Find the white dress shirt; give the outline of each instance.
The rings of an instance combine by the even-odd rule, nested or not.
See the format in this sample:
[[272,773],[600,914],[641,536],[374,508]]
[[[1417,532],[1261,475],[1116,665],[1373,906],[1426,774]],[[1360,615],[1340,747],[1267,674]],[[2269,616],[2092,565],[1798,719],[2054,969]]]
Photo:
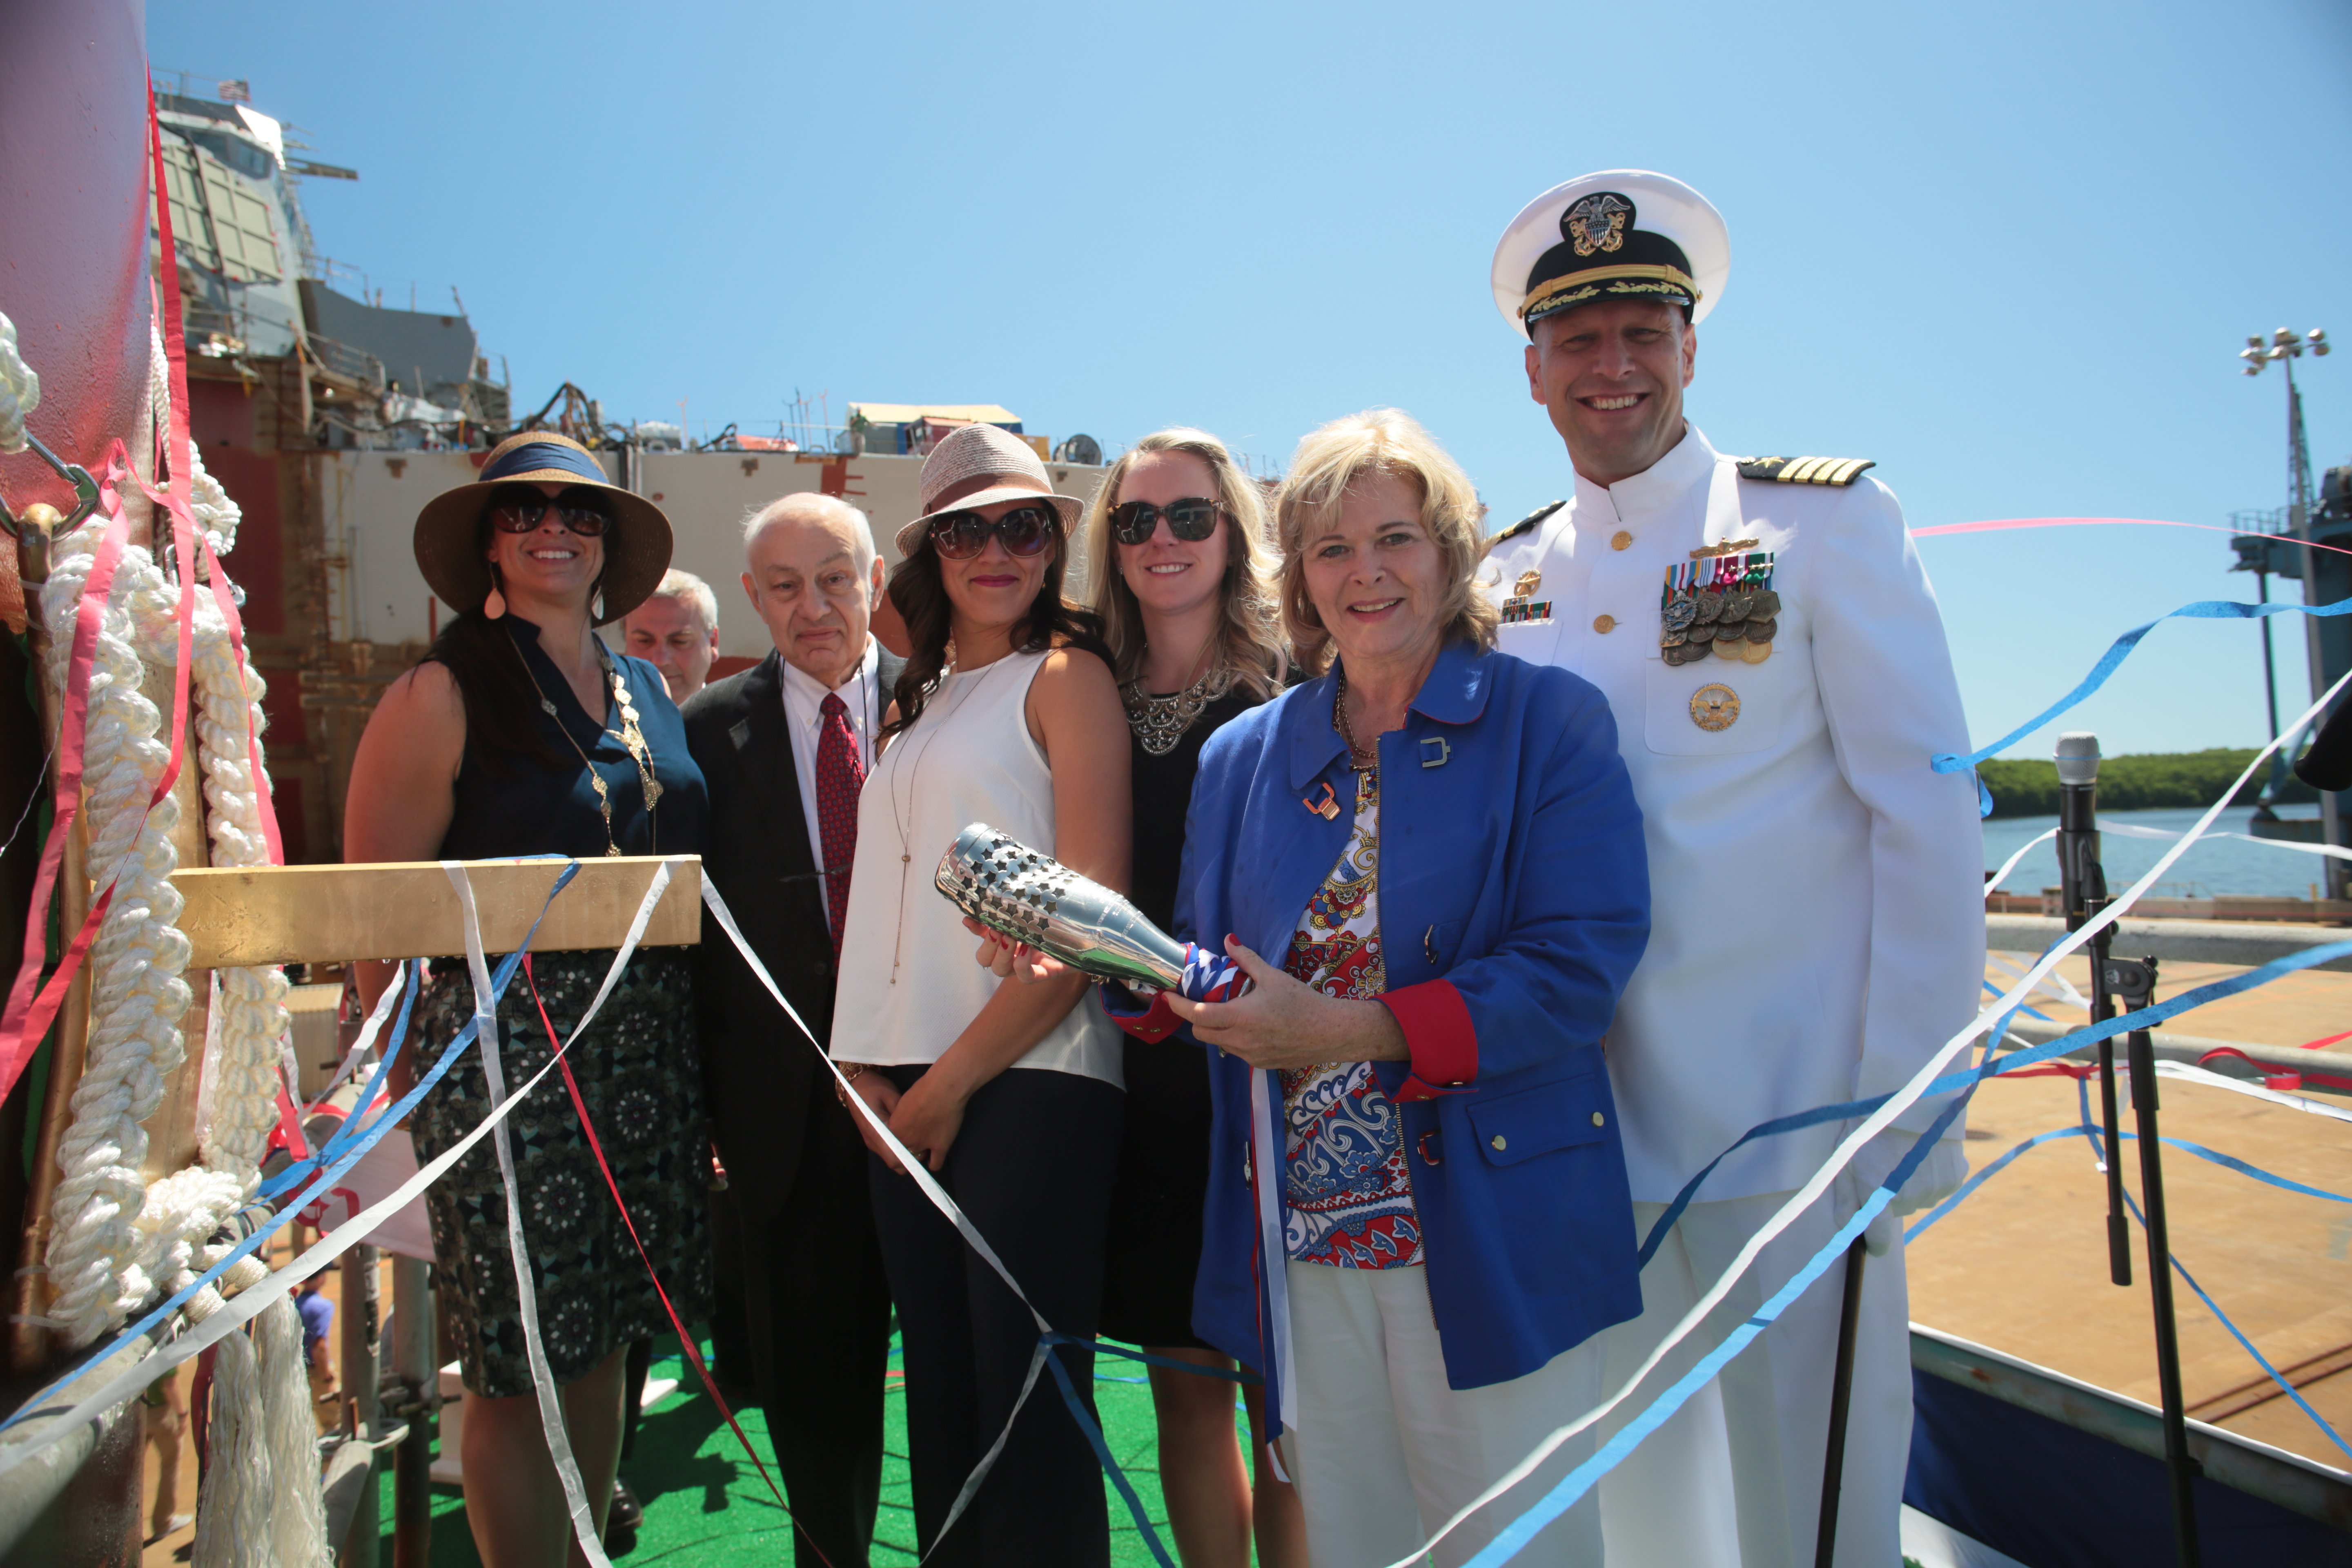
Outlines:
[[[1896,1089],[1976,1011],[1984,958],[1980,835],[1970,779],[1930,771],[1931,755],[1969,752],[1966,721],[1933,594],[1892,493],[1873,476],[1844,488],[1745,480],[1695,427],[1653,468],[1605,488],[1579,476],[1569,505],[1491,552],[1479,575],[1499,597],[1533,572],[1550,619],[1500,627],[1500,651],[1578,672],[1607,695],[1645,826],[1653,893],[1653,932],[1606,1043],[1634,1199],[1660,1203],[1750,1127],[1767,1119]],[[1698,547],[1738,537],[1777,553],[1773,586],[1784,604],[1768,662],[1665,664],[1659,645],[1664,574]],[[1715,1173],[1700,1197],[1720,1199],[1793,1189],[1818,1166],[1844,1129],[1834,1123],[1751,1143]],[[1737,692],[1737,720],[1711,730],[1694,721],[1693,696],[1709,684]],[[1897,1124],[1919,1131],[1940,1106],[1929,1101]]]
[[842,697],[865,773],[870,775],[874,766],[876,741],[888,699],[878,682],[878,645],[869,637],[863,659],[856,671],[839,689],[830,689],[780,657],[781,691],[813,862],[820,873],[820,899],[829,900],[830,890],[823,879],[826,866],[819,813],[815,773],[824,699],[837,692]]

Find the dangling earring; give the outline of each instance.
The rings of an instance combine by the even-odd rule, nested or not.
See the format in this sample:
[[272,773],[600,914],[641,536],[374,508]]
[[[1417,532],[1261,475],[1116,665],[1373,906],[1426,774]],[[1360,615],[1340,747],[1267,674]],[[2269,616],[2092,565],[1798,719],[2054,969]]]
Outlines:
[[593,620],[597,624],[603,624],[605,618],[605,605],[604,593],[599,589],[594,596],[593,604]]
[[482,605],[482,612],[486,618],[495,621],[503,618],[508,609],[507,602],[502,593],[496,567],[493,565],[490,570],[493,584]]

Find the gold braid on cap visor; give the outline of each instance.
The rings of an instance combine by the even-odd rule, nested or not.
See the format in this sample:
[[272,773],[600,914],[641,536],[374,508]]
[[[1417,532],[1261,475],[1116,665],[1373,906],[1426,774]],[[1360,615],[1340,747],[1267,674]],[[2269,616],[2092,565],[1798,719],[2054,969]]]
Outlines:
[[1528,293],[1518,312],[1523,323],[1534,310],[1559,304],[1582,304],[1605,293],[1614,296],[1628,297],[1648,294],[1685,294],[1695,306],[1702,296],[1690,276],[1678,268],[1660,264],[1627,264],[1580,270],[1546,281]]

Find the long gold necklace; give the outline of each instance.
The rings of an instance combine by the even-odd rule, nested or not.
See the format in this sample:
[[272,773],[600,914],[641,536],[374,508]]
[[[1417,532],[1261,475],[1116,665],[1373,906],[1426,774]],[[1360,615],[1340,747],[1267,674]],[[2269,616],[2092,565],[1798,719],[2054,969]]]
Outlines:
[[[901,814],[897,786],[899,771],[894,765],[888,784],[888,805],[901,844],[901,885],[895,920],[893,960],[889,984],[895,986],[901,962],[904,918],[911,864],[910,838],[919,764],[932,743],[964,706],[970,705],[979,689],[996,669],[1019,656],[1010,649],[984,668],[958,699],[953,709],[937,717],[937,721],[905,768],[910,781],[905,813]],[[951,669],[950,679],[964,672]]]
[[1377,742],[1369,754],[1357,742],[1346,711],[1347,679],[1343,664],[1336,674],[1333,707],[1333,723],[1349,749],[1351,768],[1360,773],[1377,770],[1379,763]]
[[[624,723],[619,732],[600,726],[600,731],[621,742],[636,765],[648,817],[648,848],[657,848],[656,806],[663,792],[655,772],[652,750],[642,732],[630,692],[600,639],[593,638],[601,671],[605,676]],[[539,699],[539,704],[574,749],[597,795],[608,844],[607,858],[620,857],[613,826],[613,812],[609,788],[583,748],[561,720],[560,710],[547,696],[521,647],[508,637]]]

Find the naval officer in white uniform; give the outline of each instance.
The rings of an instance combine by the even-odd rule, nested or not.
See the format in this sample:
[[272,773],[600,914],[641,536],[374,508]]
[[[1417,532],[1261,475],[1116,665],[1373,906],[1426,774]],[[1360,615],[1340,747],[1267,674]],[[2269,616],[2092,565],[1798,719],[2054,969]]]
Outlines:
[[[1897,1089],[1976,1011],[1984,960],[1980,827],[1969,778],[1931,771],[1930,757],[1970,749],[1937,603],[1893,493],[1852,458],[1742,458],[1719,453],[1683,414],[1700,321],[1719,298],[1729,268],[1723,219],[1696,190],[1658,174],[1614,170],[1564,183],[1529,205],[1505,232],[1492,268],[1496,305],[1525,335],[1528,386],[1565,443],[1575,473],[1572,497],[1496,537],[1481,576],[1503,605],[1502,651],[1574,670],[1608,695],[1646,826],[1653,884],[1654,933],[1606,1042],[1638,1218],[1645,1234],[1687,1179],[1758,1122]],[[1610,1559],[1634,1565],[1740,1561],[1748,1568],[1798,1568],[1813,1563],[1841,1291],[1835,1266],[1719,1379],[1719,1405],[1701,1397],[1601,1483]],[[1881,1216],[1865,1271],[1835,1562],[1880,1568],[1899,1561],[1897,1525],[1911,1416],[1906,1277],[1895,1226]],[[1716,1170],[1643,1276],[1644,1315],[1611,1331],[1611,1387],[1629,1375],[1847,1131],[1839,1122],[1751,1143]],[[1629,1416],[1790,1277],[1942,1108],[1925,1101],[1864,1151],[1856,1173],[1770,1246],[1715,1318],[1622,1408]],[[1897,1199],[1900,1213],[1938,1199],[1966,1174],[1957,1121]]]

